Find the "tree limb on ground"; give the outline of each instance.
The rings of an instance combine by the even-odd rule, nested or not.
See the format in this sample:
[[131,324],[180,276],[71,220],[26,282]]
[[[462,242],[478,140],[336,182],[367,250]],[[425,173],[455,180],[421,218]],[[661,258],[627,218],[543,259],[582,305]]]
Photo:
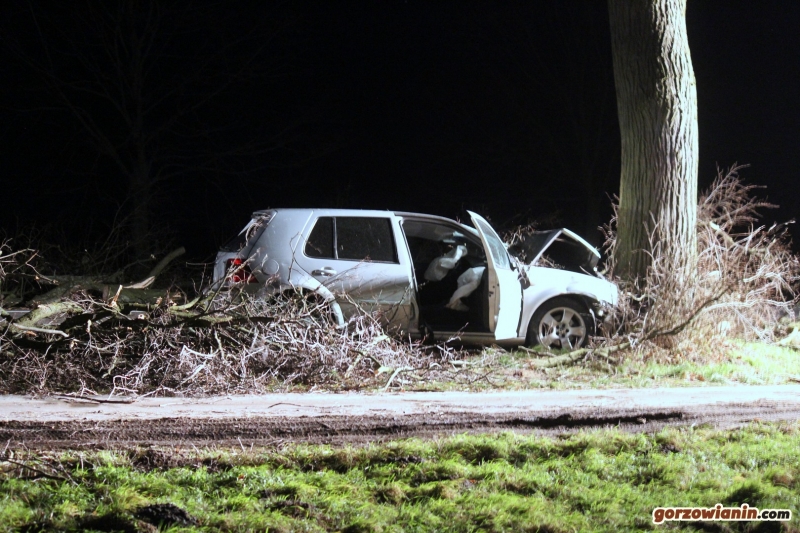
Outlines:
[[40,305],[35,309],[15,322],[13,325],[25,328],[35,327],[41,321],[61,313],[72,313],[81,312],[84,310],[75,302],[67,300],[67,301],[54,302]]
[[46,328],[23,326],[16,324],[12,323],[9,325],[12,330],[16,330],[24,332],[28,332],[48,334],[54,334],[66,338],[70,336],[63,331]]
[[575,364],[586,358],[590,353],[606,359],[613,353],[630,348],[631,342],[624,342],[620,344],[601,348],[584,348],[572,351],[568,353],[534,361],[530,364],[534,368],[548,368],[566,365]]
[[119,286],[122,285],[123,289],[119,296],[124,301],[132,303],[146,303],[155,301],[159,297],[165,296],[163,291],[155,291],[147,294],[132,292],[144,290],[151,286],[168,264],[185,253],[185,247],[180,247],[167,254],[150,272],[144,280],[131,284],[109,283],[95,276],[60,276],[42,277],[41,280],[57,286],[45,293],[33,298],[30,303],[41,306],[54,303],[80,290],[101,292],[104,299],[117,293]]
[[166,266],[176,258],[184,254],[186,250],[184,247],[179,247],[171,252],[160,261],[150,272],[147,277],[147,279],[153,278],[153,281],[163,271]]

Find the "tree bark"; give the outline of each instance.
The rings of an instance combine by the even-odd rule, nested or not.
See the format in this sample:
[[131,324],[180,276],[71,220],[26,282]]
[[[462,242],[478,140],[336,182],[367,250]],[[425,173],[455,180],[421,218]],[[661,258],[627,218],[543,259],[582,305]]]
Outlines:
[[615,251],[617,273],[625,277],[643,279],[652,261],[651,252],[667,259],[679,275],[687,275],[693,267],[697,252],[696,221],[698,151],[697,98],[685,20],[686,0],[609,0],[609,9],[614,71],[621,138],[621,177],[617,241]]

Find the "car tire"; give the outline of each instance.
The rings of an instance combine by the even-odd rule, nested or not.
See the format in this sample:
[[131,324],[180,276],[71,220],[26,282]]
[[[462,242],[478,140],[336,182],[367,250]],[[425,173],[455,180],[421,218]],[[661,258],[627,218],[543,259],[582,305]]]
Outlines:
[[564,350],[575,350],[585,345],[590,335],[594,331],[595,323],[592,315],[583,303],[569,297],[556,297],[542,304],[534,313],[529,323],[526,341],[527,346],[535,346],[540,345],[547,349]]

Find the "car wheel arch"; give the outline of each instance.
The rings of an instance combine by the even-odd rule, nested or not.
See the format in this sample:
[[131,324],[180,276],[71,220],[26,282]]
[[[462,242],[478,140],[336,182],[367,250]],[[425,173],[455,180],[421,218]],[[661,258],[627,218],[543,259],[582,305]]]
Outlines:
[[344,328],[346,325],[343,312],[339,303],[332,292],[323,285],[319,284],[311,285],[306,284],[292,285],[282,285],[280,288],[274,291],[272,295],[291,297],[299,291],[307,294],[306,298],[317,297],[321,297],[325,302],[329,304],[337,328]]

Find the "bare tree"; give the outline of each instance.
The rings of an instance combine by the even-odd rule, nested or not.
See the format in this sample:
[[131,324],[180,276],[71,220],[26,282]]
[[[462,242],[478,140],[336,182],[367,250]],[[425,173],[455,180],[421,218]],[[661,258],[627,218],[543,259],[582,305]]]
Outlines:
[[141,257],[150,252],[155,206],[168,197],[168,184],[190,172],[193,176],[192,184],[225,166],[220,160],[278,151],[282,131],[265,131],[255,140],[242,141],[235,134],[245,120],[264,115],[262,110],[249,110],[240,103],[237,110],[231,88],[278,76],[281,67],[271,46],[286,27],[288,18],[263,9],[246,16],[238,6],[234,12],[225,3],[208,1],[184,3],[163,2],[158,0],[84,0],[78,3],[50,3],[31,0],[12,17],[15,26],[7,28],[3,39],[6,50],[40,80],[34,90],[47,94],[35,100],[27,111],[55,114],[60,122],[72,122],[82,145],[95,154],[96,163],[83,165],[102,175],[102,185],[121,191],[118,201],[136,254]]
[[698,151],[697,99],[695,81],[689,49],[685,18],[686,0],[609,0],[609,12],[612,37],[613,60],[621,138],[621,175],[618,234],[615,252],[618,273],[626,277],[645,279],[654,245],[662,255],[670,258],[679,278],[689,272],[696,261],[697,245],[696,220]]

